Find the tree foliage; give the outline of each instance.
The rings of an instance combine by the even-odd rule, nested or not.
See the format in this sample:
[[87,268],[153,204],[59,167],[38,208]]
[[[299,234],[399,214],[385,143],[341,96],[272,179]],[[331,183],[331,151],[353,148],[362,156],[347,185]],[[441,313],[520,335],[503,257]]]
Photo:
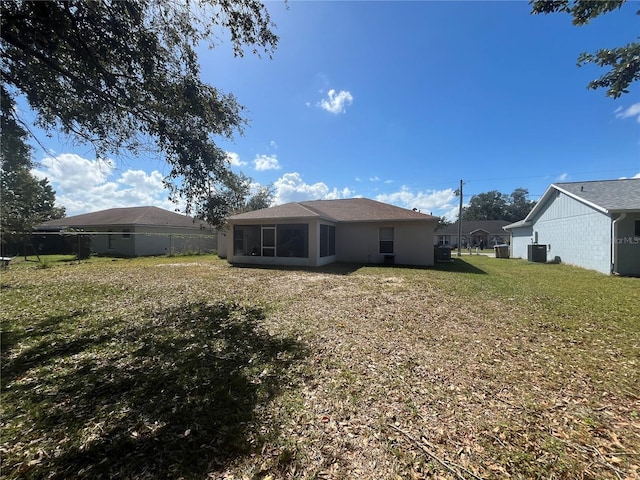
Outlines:
[[447,226],[452,224],[452,222],[448,220],[445,216],[440,216],[439,218],[438,216],[438,221],[437,225],[435,229],[436,231],[444,228]]
[[256,186],[251,178],[241,173],[239,174],[231,174],[228,178],[228,184],[207,196],[202,200],[205,204],[202,208],[208,211],[214,212],[217,218],[223,219],[231,215],[260,209],[270,207],[273,201],[274,194],[273,185],[261,186]]
[[232,187],[234,180],[225,152],[215,144],[215,137],[229,137],[241,132],[246,123],[241,108],[233,94],[224,93],[202,81],[196,51],[198,45],[207,39],[212,47],[220,29],[229,32],[234,54],[241,56],[247,46],[256,54],[273,52],[278,40],[266,8],[259,0],[202,0],[183,2],[168,0],[97,1],[67,0],[36,2],[14,0],[1,2],[1,41],[3,94],[13,98],[22,95],[37,115],[36,125],[45,129],[61,131],[80,141],[93,144],[97,158],[128,151],[134,154],[151,149],[165,158],[171,168],[165,180],[173,199],[185,198],[188,212],[197,206],[195,214],[217,224],[216,212],[201,209],[209,203],[203,201],[212,191]]
[[[610,67],[609,71],[588,84],[588,88],[594,89],[605,88],[607,96],[618,98],[624,93],[629,93],[628,87],[631,83],[640,79],[640,43],[635,41],[621,47],[603,48],[593,53],[583,52],[578,56],[578,67],[587,64],[594,64],[601,67]],[[587,0],[531,0],[532,14],[546,14],[559,12],[567,13],[573,17],[573,24],[577,26],[585,25],[598,16],[620,9],[627,0],[603,0],[599,1]],[[635,13],[640,15],[640,10]]]
[[17,123],[11,113],[14,109],[13,103],[8,97],[3,100],[1,109],[0,124],[3,138],[0,144],[0,190],[2,197],[0,204],[0,220],[2,240],[3,244],[9,241],[17,241],[30,233],[36,225],[48,220],[62,217],[66,214],[64,207],[55,207],[55,192],[49,183],[47,179],[37,179],[31,172],[33,165],[31,157],[31,147],[26,143],[27,132],[21,125]]
[[517,188],[511,194],[506,195],[496,190],[472,196],[469,205],[463,209],[462,219],[467,221],[474,220],[503,220],[514,222],[524,219],[535,205],[536,201],[529,201],[527,197],[529,193],[527,189],[521,188]]

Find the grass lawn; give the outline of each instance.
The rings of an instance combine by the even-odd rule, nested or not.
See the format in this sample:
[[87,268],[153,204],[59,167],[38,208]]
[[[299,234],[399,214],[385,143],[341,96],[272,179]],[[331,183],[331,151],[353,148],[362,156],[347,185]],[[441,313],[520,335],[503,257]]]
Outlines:
[[193,478],[236,479],[552,478],[640,478],[640,279],[609,277],[564,265],[531,264],[516,260],[469,255],[431,269],[337,265],[316,270],[233,267],[211,255],[189,257],[73,262],[53,258],[44,269],[31,262],[20,262],[1,272],[2,367],[0,409],[1,478]]

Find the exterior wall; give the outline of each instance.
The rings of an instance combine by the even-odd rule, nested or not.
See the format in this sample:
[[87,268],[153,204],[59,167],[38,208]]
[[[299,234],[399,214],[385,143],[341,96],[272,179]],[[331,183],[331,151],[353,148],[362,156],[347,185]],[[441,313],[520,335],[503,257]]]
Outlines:
[[519,258],[526,259],[528,255],[528,245],[532,243],[533,229],[529,224],[518,228],[513,228],[511,231],[511,247],[510,256],[513,258]]
[[611,218],[606,214],[584,204],[558,191],[547,203],[533,220],[533,237],[537,236],[538,243],[547,245],[547,259],[551,260],[558,256],[562,262],[609,274],[611,266]]
[[384,223],[362,223],[340,224],[336,226],[336,260],[341,262],[382,264],[385,260],[385,254],[379,253],[379,229],[383,227],[394,227],[394,263],[401,265],[432,266],[434,262],[434,254],[432,242],[434,233],[435,223],[427,222],[412,222],[396,223],[386,222]]
[[217,252],[218,256],[222,259],[227,259],[228,237],[232,236],[230,235],[231,227],[227,225],[227,226],[219,228],[217,231]]
[[621,275],[640,275],[640,237],[635,235],[635,222],[640,220],[640,212],[636,213],[629,213],[617,224],[616,233],[614,240],[615,244],[614,246],[617,250],[617,265],[615,265],[615,271]]
[[[306,222],[298,222],[286,221],[281,223],[309,223],[309,258],[270,257],[239,255],[235,254],[233,248],[233,232],[232,227],[226,236],[226,246],[227,259],[230,263],[262,265],[303,266],[315,267],[329,264],[336,261],[351,263],[373,263],[382,264],[385,260],[385,254],[379,253],[379,227],[394,227],[394,263],[406,265],[429,266],[434,265],[434,252],[431,244],[435,222],[375,223],[362,223],[340,224],[335,225],[335,243],[336,255],[320,257],[320,224],[334,225],[330,222],[314,220]],[[255,222],[243,222],[236,225],[255,225]]]

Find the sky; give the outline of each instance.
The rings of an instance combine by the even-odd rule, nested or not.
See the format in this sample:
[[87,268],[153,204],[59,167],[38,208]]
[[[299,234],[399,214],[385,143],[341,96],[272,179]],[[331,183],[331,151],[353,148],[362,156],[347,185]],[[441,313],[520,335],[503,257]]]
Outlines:
[[[250,54],[234,58],[229,41],[220,33],[220,46],[198,49],[203,80],[236,97],[250,122],[242,135],[216,141],[226,152],[234,170],[250,176],[257,185],[273,184],[276,204],[302,200],[365,197],[455,220],[459,201],[455,193],[462,179],[464,204],[475,194],[496,190],[509,195],[516,188],[528,188],[531,200],[538,200],[551,183],[640,177],[640,84],[632,85],[630,92],[615,100],[605,96],[605,90],[587,90],[587,83],[606,72],[597,66],[576,66],[580,52],[623,45],[636,40],[640,31],[640,17],[633,2],[582,27],[575,27],[567,14],[531,15],[528,2],[342,1],[267,1],[280,41],[272,58]],[[175,210],[161,181],[169,169],[161,158],[138,158],[130,156],[97,160],[89,146],[78,146],[56,134],[40,138],[34,154],[36,176],[48,178],[56,192],[57,203],[72,215],[116,207],[152,205]]]

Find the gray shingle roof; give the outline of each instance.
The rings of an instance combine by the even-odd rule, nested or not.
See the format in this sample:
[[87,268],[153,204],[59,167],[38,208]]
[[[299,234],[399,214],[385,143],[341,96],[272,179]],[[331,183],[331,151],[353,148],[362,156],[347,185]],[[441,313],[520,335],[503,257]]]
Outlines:
[[560,191],[607,214],[628,211],[640,211],[640,178],[626,179],[560,183],[551,185],[525,219],[507,226],[507,230],[531,225],[533,219],[554,194]]
[[230,221],[281,219],[290,219],[319,218],[336,222],[362,222],[385,221],[437,221],[436,217],[411,210],[364,198],[352,198],[354,199],[318,200],[289,203],[277,206],[232,216]]
[[124,226],[162,226],[199,228],[199,222],[195,222],[193,218],[156,207],[152,206],[143,206],[141,207],[115,208],[48,221],[40,225],[39,228],[92,227],[113,225]]
[[562,183],[554,184],[558,189],[609,211],[640,210],[640,178],[628,179],[597,181]]

